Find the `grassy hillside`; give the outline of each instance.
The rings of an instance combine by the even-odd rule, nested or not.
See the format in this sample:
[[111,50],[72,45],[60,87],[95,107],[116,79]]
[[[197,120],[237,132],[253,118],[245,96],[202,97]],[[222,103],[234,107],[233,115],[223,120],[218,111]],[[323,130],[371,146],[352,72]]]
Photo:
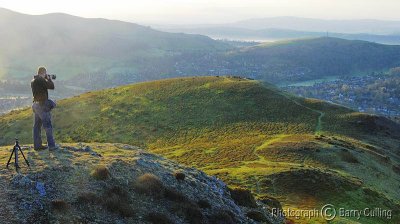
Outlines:
[[400,65],[400,46],[385,45],[362,41],[354,41],[335,38],[330,38],[325,37],[321,38],[286,41],[262,44],[254,47],[250,47],[233,51],[227,55],[227,59],[237,70],[238,74],[242,74],[262,80],[282,84],[317,79],[325,78],[333,76],[343,76],[369,73],[375,71],[387,70],[393,67]]
[[[262,199],[266,200],[267,195],[272,195],[282,201],[285,208],[313,208],[329,203],[353,209],[369,206],[397,209],[400,202],[400,172],[399,126],[385,119],[358,113],[346,108],[311,99],[298,98],[279,91],[275,87],[251,80],[225,77],[195,77],[172,79],[135,84],[86,94],[60,101],[53,114],[56,137],[59,142],[118,142],[141,146],[149,150],[185,164],[194,166],[221,178],[232,186],[248,187]],[[28,109],[16,111],[0,117],[0,144],[10,145],[17,134],[23,143],[31,143],[32,111]],[[384,218],[361,218],[362,223],[388,223]],[[390,222],[395,223],[400,220],[397,215]],[[340,217],[337,221],[350,221]],[[315,220],[323,223],[322,219]]]

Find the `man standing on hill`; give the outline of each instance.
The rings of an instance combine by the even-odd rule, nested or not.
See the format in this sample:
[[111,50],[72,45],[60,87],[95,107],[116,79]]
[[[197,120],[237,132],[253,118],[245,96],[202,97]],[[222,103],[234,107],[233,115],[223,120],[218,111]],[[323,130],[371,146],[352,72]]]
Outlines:
[[54,90],[54,84],[50,76],[48,75],[45,67],[39,67],[37,74],[31,82],[31,86],[33,95],[33,103],[32,107],[34,114],[33,139],[34,137],[34,150],[43,150],[48,148],[42,144],[41,135],[41,126],[45,129],[47,140],[49,150],[54,150],[58,148],[55,143],[53,135],[53,129],[51,121],[51,111],[56,105],[53,101],[48,98],[48,89]]

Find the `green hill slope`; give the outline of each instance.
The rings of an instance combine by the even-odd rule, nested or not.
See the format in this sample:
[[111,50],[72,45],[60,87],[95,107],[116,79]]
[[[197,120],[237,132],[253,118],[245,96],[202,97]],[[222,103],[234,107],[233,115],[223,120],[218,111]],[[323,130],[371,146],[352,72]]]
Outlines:
[[230,66],[237,67],[238,74],[241,74],[270,82],[282,84],[287,83],[325,78],[335,76],[340,76],[353,75],[377,71],[386,70],[400,65],[400,46],[394,45],[384,45],[363,41],[343,40],[345,39],[323,37],[323,38],[308,39],[278,42],[270,44],[264,44],[253,47],[233,51],[227,55],[227,60],[234,64]]
[[[53,113],[56,138],[61,142],[119,142],[142,146],[149,150],[185,164],[194,166],[221,178],[232,186],[241,186],[250,188],[261,199],[267,200],[267,194],[278,198],[286,208],[313,208],[328,203],[355,209],[370,206],[398,209],[400,174],[399,126],[383,118],[357,113],[349,109],[317,100],[298,98],[279,91],[274,87],[251,80],[225,77],[194,77],[172,79],[136,84],[84,94],[76,97],[60,101],[58,107]],[[13,112],[0,117],[0,144],[7,145],[12,144],[13,139],[17,134],[23,143],[31,142],[32,113],[30,109]],[[361,218],[362,223],[387,223],[385,218]],[[342,218],[337,219],[346,222],[354,218]],[[397,222],[400,218],[396,216],[391,221]],[[316,221],[324,222],[323,218]]]

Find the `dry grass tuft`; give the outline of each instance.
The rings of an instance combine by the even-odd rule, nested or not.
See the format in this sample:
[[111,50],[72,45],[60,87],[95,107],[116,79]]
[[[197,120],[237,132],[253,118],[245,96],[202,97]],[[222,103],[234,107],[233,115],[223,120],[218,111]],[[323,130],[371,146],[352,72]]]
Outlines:
[[91,174],[95,179],[100,180],[106,180],[111,177],[111,175],[107,167],[103,166],[99,166],[97,167],[93,170]]
[[139,192],[150,196],[154,196],[159,197],[163,195],[165,189],[163,184],[161,180],[156,176],[153,174],[147,173],[143,175],[139,177],[138,177],[134,185],[135,190]]
[[185,178],[186,177],[184,173],[180,172],[175,172],[174,174],[175,178],[179,181],[183,181]]

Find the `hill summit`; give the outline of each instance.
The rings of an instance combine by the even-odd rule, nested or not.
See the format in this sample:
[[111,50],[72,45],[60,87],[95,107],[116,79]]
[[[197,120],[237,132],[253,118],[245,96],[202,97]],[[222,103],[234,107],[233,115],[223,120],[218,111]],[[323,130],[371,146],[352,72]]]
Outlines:
[[[29,169],[20,164],[22,168],[20,175],[8,170],[1,170],[0,177],[0,183],[3,189],[0,193],[1,197],[0,215],[3,223],[119,223],[253,223],[257,222],[247,217],[257,214],[258,220],[270,223],[280,223],[278,219],[262,208],[260,202],[251,207],[239,206],[235,196],[235,190],[229,188],[220,180],[195,169],[185,167],[163,158],[143,151],[137,147],[124,144],[101,144],[97,143],[85,144],[63,144],[60,150],[54,152],[44,151],[35,152],[28,147],[23,147],[31,165]],[[1,147],[0,154],[2,160],[9,155],[6,147]]]

